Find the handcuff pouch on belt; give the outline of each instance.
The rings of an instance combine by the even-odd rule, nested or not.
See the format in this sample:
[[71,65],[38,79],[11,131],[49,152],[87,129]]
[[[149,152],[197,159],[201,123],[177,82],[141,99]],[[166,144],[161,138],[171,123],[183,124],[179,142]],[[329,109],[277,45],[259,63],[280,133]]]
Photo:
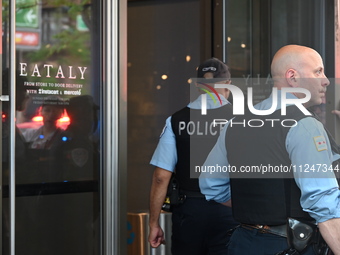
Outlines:
[[174,206],[176,206],[182,203],[183,201],[183,197],[180,193],[179,184],[177,179],[175,173],[173,173],[169,182],[167,192],[164,203],[163,202],[162,209],[163,211],[172,212]]

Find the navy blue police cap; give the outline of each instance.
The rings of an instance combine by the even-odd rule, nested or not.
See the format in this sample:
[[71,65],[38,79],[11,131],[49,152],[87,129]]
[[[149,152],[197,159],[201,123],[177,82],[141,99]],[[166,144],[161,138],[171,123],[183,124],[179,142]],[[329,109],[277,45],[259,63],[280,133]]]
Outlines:
[[204,78],[204,75],[207,73],[213,73],[213,78],[225,78],[230,79],[231,75],[230,74],[229,67],[224,63],[218,59],[216,58],[212,58],[208,59],[199,65],[197,72],[197,78]]

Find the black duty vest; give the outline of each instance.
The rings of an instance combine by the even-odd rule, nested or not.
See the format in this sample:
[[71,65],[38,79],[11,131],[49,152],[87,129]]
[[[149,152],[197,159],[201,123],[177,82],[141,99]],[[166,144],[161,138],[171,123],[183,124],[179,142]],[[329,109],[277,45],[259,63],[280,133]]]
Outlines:
[[[226,144],[228,160],[231,166],[235,166],[237,170],[241,168],[258,166],[256,167],[268,166],[287,169],[292,164],[285,146],[286,136],[291,127],[298,121],[306,116],[294,105],[287,107],[287,114],[281,117],[281,110],[276,111],[272,114],[267,116],[259,116],[248,113],[244,116],[239,116],[232,121],[235,123],[244,123],[229,126],[226,137]],[[313,220],[308,213],[304,212],[301,207],[300,202],[301,193],[294,180],[292,171],[286,174],[279,170],[280,178],[272,178],[273,175],[268,178],[261,178],[259,174],[250,178],[238,178],[237,174],[231,174],[231,189],[233,214],[236,221],[247,224],[278,225],[285,224],[287,217],[291,217],[299,219]],[[262,127],[254,127],[263,125]]]
[[200,192],[198,181],[200,170],[207,156],[216,142],[222,128],[232,117],[232,106],[230,104],[214,109],[208,109],[206,115],[201,115],[201,109],[191,109],[186,107],[172,115],[171,122],[172,128],[176,138],[176,144],[178,160],[176,166],[176,176],[178,180],[180,189],[190,191]]

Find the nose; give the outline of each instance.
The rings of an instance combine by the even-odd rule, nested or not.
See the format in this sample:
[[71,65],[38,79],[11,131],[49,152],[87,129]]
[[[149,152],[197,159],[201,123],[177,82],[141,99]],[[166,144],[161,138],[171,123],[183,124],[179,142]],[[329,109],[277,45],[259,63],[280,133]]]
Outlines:
[[329,80],[326,76],[325,74],[324,77],[322,81],[322,85],[325,87],[329,85],[330,85],[330,81]]

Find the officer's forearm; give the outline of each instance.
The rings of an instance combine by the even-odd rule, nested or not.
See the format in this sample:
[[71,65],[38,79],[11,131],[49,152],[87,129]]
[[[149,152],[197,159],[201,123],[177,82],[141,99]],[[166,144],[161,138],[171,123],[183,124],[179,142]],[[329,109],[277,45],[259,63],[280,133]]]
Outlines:
[[154,171],[151,189],[150,196],[150,212],[149,225],[150,227],[154,227],[159,225],[159,217],[161,210],[162,206],[164,202],[167,191],[167,189],[172,173],[169,171],[156,167],[155,171]]
[[335,219],[328,220],[326,221],[318,224],[322,236],[335,255],[340,255],[340,217]]

